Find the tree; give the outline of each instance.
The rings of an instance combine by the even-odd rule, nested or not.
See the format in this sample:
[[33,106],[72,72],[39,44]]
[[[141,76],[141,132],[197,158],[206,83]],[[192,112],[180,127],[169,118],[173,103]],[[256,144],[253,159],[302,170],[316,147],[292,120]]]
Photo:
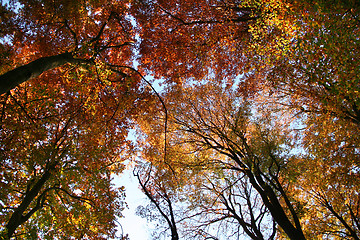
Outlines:
[[[240,172],[257,192],[274,220],[291,239],[305,239],[302,229],[296,203],[286,189],[291,188],[291,183],[286,174],[286,167],[291,158],[282,151],[281,145],[286,143],[286,138],[277,136],[279,130],[275,126],[271,129],[263,129],[260,124],[251,122],[249,106],[230,89],[224,89],[208,82],[206,85],[198,85],[181,90],[171,92],[177,98],[169,97],[172,101],[167,106],[169,110],[170,117],[174,125],[169,128],[169,137],[168,150],[173,146],[177,150],[179,145],[189,154],[196,154],[208,151],[209,158],[202,160],[207,164],[216,162],[226,168],[232,169]],[[196,166],[196,156],[193,163],[185,162],[186,157],[177,158],[172,155],[168,156],[168,164],[174,168],[178,165]],[[275,125],[267,118],[266,125],[271,126]],[[154,147],[159,138],[150,137],[150,143],[155,138]],[[157,127],[151,127],[153,133],[158,133]],[[255,232],[258,228],[253,225],[249,228]],[[226,199],[222,202],[226,205]],[[185,180],[185,184],[190,180]]]
[[[166,173],[165,171],[154,173],[153,174],[151,165],[148,169],[144,169],[147,173],[140,175],[140,169],[133,173],[137,178],[141,188],[152,204],[148,207],[155,206],[155,209],[151,209],[150,211],[158,211],[161,216],[161,218],[165,219],[166,224],[170,230],[171,240],[179,240],[179,234],[177,228],[176,213],[174,207],[172,190],[170,184],[166,184],[165,177]],[[142,207],[138,207],[137,211],[140,216],[145,217],[149,217],[151,222],[153,220],[155,213],[149,213],[146,209]],[[157,181],[154,181],[153,175],[155,175]],[[164,179],[164,181],[159,181],[159,178]]]
[[[121,159],[132,146],[126,141],[127,131],[137,123],[143,132],[142,155],[154,168],[149,175],[139,176],[141,187],[167,222],[175,239],[184,235],[181,230],[187,223],[202,228],[194,237],[215,238],[209,226],[229,226],[232,230],[241,228],[251,238],[268,239],[287,237],[294,239],[337,237],[359,239],[359,203],[358,198],[359,152],[358,135],[359,117],[357,52],[358,48],[359,5],[355,1],[333,0],[331,6],[325,1],[256,1],[102,1],[86,0],[77,2],[22,0],[0,8],[1,20],[0,43],[1,67],[0,71],[1,123],[2,184],[5,189],[1,196],[2,231],[7,229],[7,238],[27,232],[43,237],[69,237],[69,231],[80,235],[74,237],[102,238],[114,236],[115,217],[120,215],[122,190],[116,192],[111,186],[111,174],[122,172]],[[198,190],[195,195],[190,195],[183,213],[190,217],[176,218],[174,204],[187,187]],[[142,74],[151,74],[167,83],[162,95],[150,93]],[[79,226],[79,211],[86,212],[87,223]],[[138,50],[138,54],[139,72],[134,67],[135,54]],[[258,205],[251,205],[251,198],[262,198]],[[54,218],[66,214],[64,222]],[[269,225],[265,234],[259,230]],[[206,212],[212,213],[200,221]]]
[[359,163],[358,158],[359,141],[357,132],[359,125],[358,82],[356,74],[358,62],[354,56],[358,53],[359,13],[359,5],[353,1],[334,1],[330,4],[323,1],[297,1],[297,6],[299,10],[296,14],[301,32],[297,39],[297,44],[289,54],[288,58],[284,58],[274,62],[269,78],[280,97],[279,99],[288,109],[302,118],[302,130],[297,133],[302,142],[302,147],[306,154],[297,161],[299,172],[303,171],[304,177],[299,178],[298,186],[304,190],[298,198],[312,198],[315,203],[308,206],[309,230],[307,234],[310,239],[319,236],[331,236],[349,239],[359,239],[357,192],[359,185],[357,181]]
[[[3,6],[5,23],[12,31],[5,31],[2,37],[6,40],[2,48],[7,59],[2,67],[3,72],[7,71],[0,78],[2,88],[1,93],[5,92],[21,83],[37,76],[46,71],[63,65],[67,63],[95,65],[99,68],[105,64],[113,68],[117,65],[132,67],[131,57],[132,53],[130,47],[134,41],[130,21],[125,17],[126,11],[126,2],[119,3],[115,1],[106,3],[100,2],[85,1],[81,3],[71,3],[67,1],[60,1],[55,3],[47,2],[34,2],[20,1],[21,9],[14,10],[9,6]],[[9,48],[17,49],[16,53],[9,51]],[[12,70],[8,68],[15,66],[23,65]],[[119,71],[117,75],[125,76],[126,74]],[[7,15],[14,16],[15,20],[10,19]]]
[[99,239],[114,238],[116,231],[116,218],[121,216],[121,212],[124,207],[124,189],[113,186],[111,181],[112,175],[122,173],[122,162],[126,155],[126,149],[131,148],[126,139],[128,131],[131,127],[131,116],[138,114],[149,95],[147,89],[141,86],[140,79],[126,64],[132,63],[131,57],[130,42],[132,38],[130,21],[125,18],[126,2],[97,2],[87,1],[76,3],[65,1],[21,1],[18,9],[14,9],[15,5],[1,6],[3,25],[7,27],[2,33],[1,53],[4,57],[1,70],[4,74],[0,77],[3,86],[1,100],[1,203],[1,236],[5,238],[78,238]]
[[[218,229],[222,229],[220,236],[224,235],[229,239],[241,239],[247,236],[252,239],[274,239],[276,235],[276,223],[271,217],[260,196],[251,185],[246,177],[241,172],[228,169],[217,171],[219,176],[214,176],[215,174],[208,173],[208,184],[204,183],[203,190],[204,194],[198,197],[207,196],[209,204],[202,200],[203,205],[197,206],[201,208],[201,217],[197,227],[209,227],[218,223]],[[208,219],[206,222],[204,219]]]
[[356,58],[353,57],[357,55],[359,21],[358,16],[359,6],[355,3],[350,3],[346,4],[346,1],[334,1],[334,5],[327,5],[325,8],[323,1],[299,1],[297,16],[299,29],[302,34],[298,34],[296,41],[296,45],[289,53],[289,57],[273,61],[273,67],[270,73],[271,77],[269,79],[273,82],[275,87],[287,94],[292,94],[293,103],[292,107],[304,112],[314,112],[322,114],[327,113],[340,118],[344,118],[358,125],[358,87],[356,74],[358,62]]
[[[120,84],[116,85],[124,95],[115,95],[113,91],[104,92],[99,96],[76,78],[72,84],[53,91],[47,91],[52,84],[42,84],[37,87],[25,86],[18,89],[3,98],[1,139],[2,161],[2,220],[9,230],[23,224],[18,228],[17,235],[24,231],[28,233],[30,228],[48,237],[58,234],[65,237],[70,235],[76,238],[75,233],[86,234],[89,238],[108,234],[113,237],[115,226],[115,216],[121,216],[123,188],[117,189],[112,186],[111,179],[111,174],[121,172],[123,168],[121,162],[127,142],[126,140],[127,130],[130,126],[129,117],[135,113],[138,105],[133,104],[131,108],[125,104],[124,99],[130,101],[141,100],[140,95],[134,91],[124,92]],[[15,216],[23,215],[22,220],[15,220]],[[76,96],[73,89],[80,91]],[[63,81],[68,77],[63,75]],[[84,224],[79,226],[78,221]]]
[[[213,1],[210,5],[190,2],[164,3],[156,1],[142,2],[135,10],[134,16],[147,16],[148,21],[140,25],[149,27],[142,29],[142,62],[149,72],[181,83],[185,90],[170,87],[166,89],[167,106],[178,106],[168,117],[149,117],[150,123],[141,122],[152,151],[166,153],[161,167],[170,166],[175,175],[184,155],[175,154],[169,157],[169,149],[181,144],[187,152],[196,153],[209,148],[233,160],[245,158],[252,159],[253,168],[235,161],[257,190],[279,227],[278,237],[286,235],[293,239],[336,237],[358,239],[358,183],[354,178],[358,173],[358,100],[357,61],[355,57],[358,50],[358,3],[353,1],[333,1],[331,6],[324,1],[301,1],[277,2],[267,1],[264,5],[257,2]],[[258,139],[250,145],[246,133],[230,134],[232,120],[233,110],[221,111],[227,102],[236,102],[234,95],[228,98],[223,105],[217,103],[219,92],[216,88],[202,92],[188,86],[195,85],[199,79],[236,89],[237,93],[251,102],[253,116],[265,114],[267,121],[260,124],[250,118],[248,123],[263,127],[253,127],[248,131]],[[286,116],[284,121],[301,126],[304,130],[295,130],[293,125],[284,125],[276,129],[269,119],[281,116]],[[293,156],[284,153],[285,142],[297,139],[297,154]],[[175,125],[183,128],[169,127],[165,131],[159,124],[175,117]],[[242,23],[233,20],[232,10],[241,8]],[[239,41],[231,30],[245,28],[243,41]],[[240,158],[231,148],[242,149]],[[165,56],[156,63],[152,60],[160,55]],[[170,136],[180,140],[172,144]],[[205,39],[205,44],[197,44],[199,39]],[[201,100],[209,95],[210,103]],[[275,145],[267,138],[279,140]],[[258,112],[267,106],[268,111]],[[273,154],[274,146],[278,155]],[[155,29],[147,33],[147,28]],[[238,142],[232,138],[241,138]]]
[[[286,10],[285,5],[271,1],[267,4],[263,4],[263,1],[239,1],[235,0],[225,1],[156,1],[152,0],[148,1],[134,1],[132,13],[139,23],[141,43],[140,45],[141,67],[156,77],[173,82],[182,83],[190,79],[206,79],[210,75],[215,75],[215,79],[220,80],[225,78],[231,83],[237,76],[246,73],[253,75],[254,54],[249,51],[249,47],[253,44],[252,37],[252,31],[259,32],[254,26],[272,24],[274,18],[278,20]],[[274,32],[268,33],[275,36]]]

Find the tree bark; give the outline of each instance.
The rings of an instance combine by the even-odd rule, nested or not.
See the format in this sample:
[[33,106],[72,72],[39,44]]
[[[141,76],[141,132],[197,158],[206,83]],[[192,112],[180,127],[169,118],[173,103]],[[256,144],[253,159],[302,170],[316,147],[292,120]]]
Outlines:
[[19,226],[25,222],[41,207],[39,204],[40,203],[38,200],[38,204],[26,214],[24,216],[24,213],[32,202],[33,202],[38,195],[45,184],[48,181],[52,174],[51,172],[54,168],[56,166],[52,166],[44,172],[40,179],[34,184],[34,186],[25,193],[25,196],[21,202],[21,204],[16,208],[8,222],[6,226],[8,238],[10,239],[15,232],[15,231]]
[[245,173],[249,178],[252,185],[257,191],[260,195],[265,205],[269,210],[272,216],[277,223],[284,231],[291,240],[306,240],[301,228],[299,229],[295,227],[286,214],[278,199],[278,198],[273,190],[269,185],[264,182],[262,178],[258,175],[253,174],[251,171],[245,171]]
[[40,75],[44,72],[51,69],[61,66],[67,63],[73,63],[86,62],[86,60],[77,59],[73,58],[72,54],[68,52],[48,57],[43,57],[33,61],[25,65],[16,68],[0,76],[0,95],[5,93],[14,88],[20,84],[27,81]]

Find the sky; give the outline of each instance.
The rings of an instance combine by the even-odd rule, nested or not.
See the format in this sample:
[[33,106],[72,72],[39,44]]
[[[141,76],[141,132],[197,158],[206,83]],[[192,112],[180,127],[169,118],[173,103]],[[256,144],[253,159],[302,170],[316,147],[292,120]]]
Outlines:
[[[114,176],[114,183],[118,186],[125,186],[126,190],[126,198],[125,200],[128,206],[128,208],[123,211],[124,218],[119,219],[119,223],[121,224],[124,234],[128,234],[131,240],[145,240],[150,239],[151,227],[149,223],[148,224],[146,220],[135,214],[136,208],[140,205],[147,205],[148,203],[147,197],[142,192],[139,188],[138,180],[132,175],[132,169],[126,169],[121,176]],[[121,229],[118,229],[119,233],[121,233]]]

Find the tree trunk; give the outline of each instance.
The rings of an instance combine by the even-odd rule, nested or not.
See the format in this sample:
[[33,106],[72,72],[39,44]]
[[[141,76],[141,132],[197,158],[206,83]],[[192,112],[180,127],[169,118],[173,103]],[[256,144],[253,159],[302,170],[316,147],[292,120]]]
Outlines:
[[0,76],[0,95],[5,93],[14,88],[20,84],[27,81],[40,75],[44,72],[51,69],[61,66],[67,63],[73,63],[86,62],[86,60],[77,59],[73,58],[71,53],[66,52],[61,54],[48,57],[43,57],[33,61],[25,65],[16,68]]
[[288,217],[280,203],[275,193],[271,187],[263,181],[263,180],[259,175],[255,175],[250,171],[245,171],[245,173],[249,178],[252,185],[257,191],[260,195],[265,205],[269,210],[272,216],[277,223],[284,231],[287,236],[292,240],[306,240],[301,228],[299,229],[295,227]]
[[36,211],[40,209],[39,200],[37,204],[37,205],[26,214],[24,216],[24,213],[32,202],[33,202],[38,195],[45,184],[51,176],[52,175],[51,171],[52,171],[54,167],[51,167],[45,171],[41,177],[35,184],[32,188],[25,193],[25,196],[21,202],[21,203],[15,210],[11,216],[6,226],[8,238],[10,239],[15,232],[15,231],[18,227],[29,219]]

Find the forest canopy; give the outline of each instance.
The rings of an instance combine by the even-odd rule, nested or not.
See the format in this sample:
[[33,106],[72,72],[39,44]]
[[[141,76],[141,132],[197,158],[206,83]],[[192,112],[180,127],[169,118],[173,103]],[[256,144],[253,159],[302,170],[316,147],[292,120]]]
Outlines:
[[119,231],[118,219],[126,206],[126,188],[113,184],[114,175],[121,175],[128,165],[134,166],[134,175],[150,203],[146,206],[139,206],[137,211],[140,216],[159,223],[159,227],[153,234],[153,239],[360,239],[360,83],[359,78],[360,4],[354,0],[114,0],[8,0],[0,3],[0,239],[129,239],[125,232]]

